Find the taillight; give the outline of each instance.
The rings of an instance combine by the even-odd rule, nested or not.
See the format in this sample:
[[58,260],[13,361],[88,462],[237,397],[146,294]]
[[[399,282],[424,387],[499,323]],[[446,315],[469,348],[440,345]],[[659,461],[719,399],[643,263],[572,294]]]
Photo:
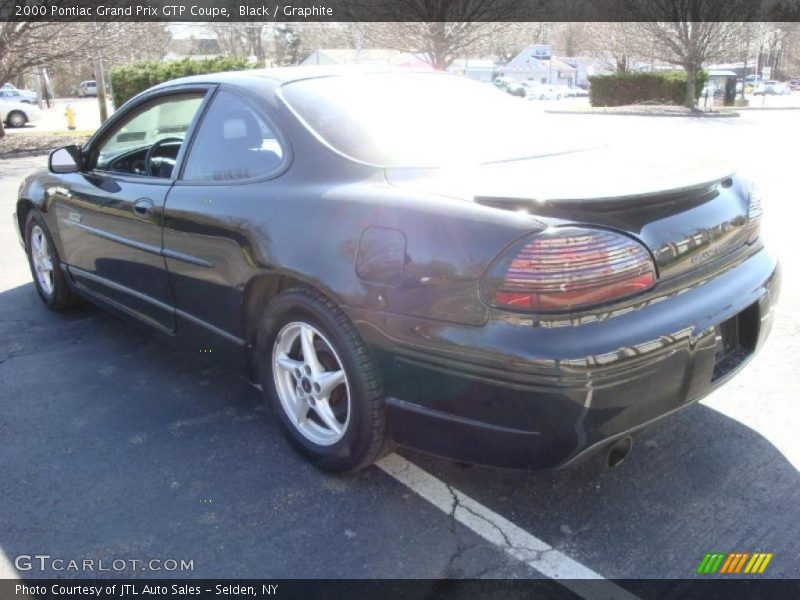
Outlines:
[[483,293],[486,301],[498,307],[534,311],[556,311],[593,306],[632,296],[653,287],[656,280],[655,267],[648,251],[641,245],[627,236],[604,230],[573,227],[549,229],[521,240],[496,262],[484,282]]
[[748,212],[747,217],[748,221],[747,225],[748,231],[748,244],[755,242],[760,235],[762,212],[762,201],[760,193],[756,185],[751,182],[748,187]]

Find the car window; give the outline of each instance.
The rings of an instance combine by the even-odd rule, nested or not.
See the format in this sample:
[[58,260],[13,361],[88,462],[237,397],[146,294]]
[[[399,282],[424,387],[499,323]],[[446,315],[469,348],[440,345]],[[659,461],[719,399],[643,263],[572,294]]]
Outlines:
[[[308,129],[329,146],[346,156],[361,162],[382,167],[417,167],[424,168],[497,162],[559,153],[593,145],[585,136],[564,135],[561,124],[531,110],[531,106],[466,77],[440,73],[400,72],[355,74],[310,78],[290,82],[280,88],[284,100]],[[492,115],[491,119],[476,119],[474,115]],[[513,132],[513,135],[498,135],[498,132]]]
[[191,181],[231,181],[267,175],[280,167],[284,155],[283,150],[271,126],[245,101],[233,93],[223,90],[218,93],[200,126],[187,158],[183,179]]
[[96,168],[103,170],[130,170],[126,167],[121,169],[115,166],[123,155],[138,149],[147,149],[157,142],[166,138],[177,138],[182,141],[203,100],[203,94],[193,94],[191,95],[171,95],[148,105],[117,126],[104,138],[98,149]]

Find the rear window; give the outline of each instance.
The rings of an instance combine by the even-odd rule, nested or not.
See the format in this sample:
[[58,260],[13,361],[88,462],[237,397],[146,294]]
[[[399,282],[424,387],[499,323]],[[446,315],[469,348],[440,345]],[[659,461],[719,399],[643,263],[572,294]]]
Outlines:
[[350,158],[373,165],[388,167],[436,167],[450,165],[494,162],[545,155],[576,149],[576,137],[556,130],[552,121],[531,103],[513,97],[490,84],[476,82],[461,76],[433,73],[378,73],[323,77],[292,82],[281,87],[283,98],[309,129],[330,146]]

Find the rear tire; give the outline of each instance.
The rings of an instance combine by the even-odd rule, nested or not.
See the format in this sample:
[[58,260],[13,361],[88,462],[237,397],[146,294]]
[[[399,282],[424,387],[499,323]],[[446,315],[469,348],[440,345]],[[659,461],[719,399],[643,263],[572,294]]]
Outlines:
[[257,342],[257,362],[260,381],[266,399],[277,416],[283,432],[294,448],[320,469],[335,472],[353,471],[370,465],[389,450],[386,432],[386,411],[382,387],[377,368],[356,328],[335,303],[318,291],[308,288],[292,288],[280,294],[268,306],[259,328]]
[[72,307],[80,302],[80,298],[70,289],[60,265],[60,260],[54,243],[42,216],[32,209],[27,218],[25,229],[26,252],[31,272],[37,292],[46,306],[53,311],[60,312]]

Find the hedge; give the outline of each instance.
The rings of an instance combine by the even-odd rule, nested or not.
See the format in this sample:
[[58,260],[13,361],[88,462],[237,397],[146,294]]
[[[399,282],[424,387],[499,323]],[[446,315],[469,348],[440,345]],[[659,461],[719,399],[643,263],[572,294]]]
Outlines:
[[114,103],[117,108],[130,98],[154,85],[180,77],[224,71],[234,71],[252,68],[244,58],[217,57],[208,59],[195,60],[190,58],[174,61],[143,61],[120,67],[113,68],[110,75]]
[[[687,72],[681,71],[647,72],[632,72],[593,76],[589,78],[590,84],[590,102],[592,106],[620,106],[641,103],[657,103],[683,105],[686,97]],[[707,72],[701,70],[696,77],[695,94],[698,99],[701,91],[707,80]]]

